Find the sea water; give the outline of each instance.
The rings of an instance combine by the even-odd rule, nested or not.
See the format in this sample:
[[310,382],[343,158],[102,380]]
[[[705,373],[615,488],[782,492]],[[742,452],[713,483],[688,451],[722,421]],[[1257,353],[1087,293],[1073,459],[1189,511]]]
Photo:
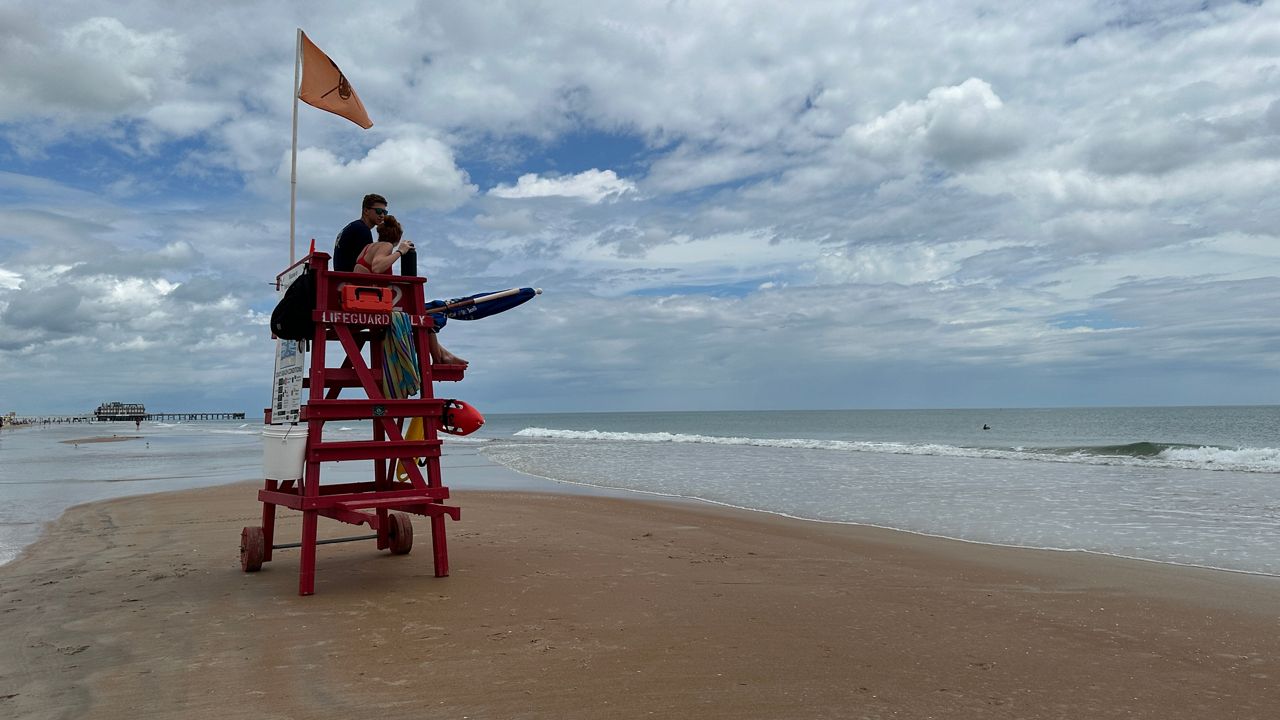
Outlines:
[[1244,407],[1104,408],[974,410],[648,413],[499,416],[484,428],[486,456],[514,469],[563,482],[596,485],[689,498],[820,521],[867,524],[979,542],[1098,553],[1267,574],[1280,573],[1280,406]]
[[[130,422],[52,424],[0,429],[0,565],[14,560],[24,547],[37,540],[43,527],[72,506],[99,500],[247,481],[263,482],[262,424],[242,421],[195,421],[191,422],[143,422],[138,428]],[[450,482],[465,478],[468,486],[480,489],[550,489],[550,482],[499,469],[476,453],[482,443],[466,438],[448,438],[441,461]],[[326,463],[322,471],[325,482],[351,482],[371,479],[371,462]],[[370,422],[329,422],[323,431],[327,440],[364,440],[373,437]],[[254,491],[245,492],[245,524],[259,516],[260,508]],[[227,541],[233,554],[238,540],[238,533]]]
[[[615,413],[492,415],[478,434],[445,442],[445,482],[456,490],[479,484],[483,475],[456,470],[492,462],[538,477],[518,488],[557,490],[607,488],[622,492],[688,498],[819,521],[866,524],[980,542],[1099,553],[1257,573],[1280,574],[1280,406],[1236,407],[866,411]],[[260,426],[252,423],[204,422],[133,426],[104,424],[31,428],[0,431],[0,562],[6,562],[38,536],[39,527],[71,505],[104,498],[254,479],[261,476]],[[330,423],[325,434],[333,439],[369,438],[368,423]],[[368,463],[326,466],[326,481],[360,479]],[[73,445],[61,441],[106,434],[139,435],[135,441]]]

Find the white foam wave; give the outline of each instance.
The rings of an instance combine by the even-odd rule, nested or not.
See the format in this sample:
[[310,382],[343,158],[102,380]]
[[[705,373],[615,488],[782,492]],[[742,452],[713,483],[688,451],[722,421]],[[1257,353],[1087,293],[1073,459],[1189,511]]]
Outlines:
[[615,432],[594,430],[584,431],[531,427],[516,432],[517,437],[549,439],[655,443],[696,443],[722,445],[863,452],[1077,463],[1096,465],[1117,465],[1271,473],[1280,473],[1280,450],[1273,448],[1245,448],[1231,449],[1208,447],[1167,449],[1154,456],[1145,457],[1089,454],[1084,452],[1064,454],[1015,449],[970,448],[939,444],[913,444],[909,443],[778,438],[727,437],[662,432],[648,433]]
[[468,444],[481,444],[490,442],[490,440],[486,438],[481,438],[461,437],[441,434],[440,437],[449,443]]
[[1228,466],[1242,466],[1268,468],[1264,471],[1275,471],[1280,468],[1280,449],[1272,448],[1240,448],[1232,449],[1212,447],[1200,447],[1198,448],[1171,448],[1163,450],[1158,456],[1172,462],[1183,462],[1201,466],[1223,465]]

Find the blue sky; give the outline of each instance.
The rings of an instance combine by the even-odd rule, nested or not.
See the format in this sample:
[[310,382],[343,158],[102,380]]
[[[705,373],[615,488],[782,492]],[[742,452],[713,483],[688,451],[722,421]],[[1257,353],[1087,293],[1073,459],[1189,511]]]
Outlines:
[[467,381],[445,390],[489,412],[1279,403],[1280,200],[1280,14],[1271,2],[889,3],[813,1],[795,5],[761,2],[639,3],[380,3],[364,10],[357,34],[346,3],[245,3],[212,5],[63,3],[57,13],[0,3],[0,413],[84,412],[107,400],[140,401],[155,409],[258,410],[268,404],[273,345],[265,322],[275,301],[269,282],[288,262],[288,169],[295,27],[301,26],[345,71],[376,123],[370,131],[305,105],[299,111],[298,245],[328,249],[367,191],[383,193],[419,247],[430,295],[446,298],[514,286],[542,286],[545,295],[505,315],[445,328],[445,344],[473,362]]

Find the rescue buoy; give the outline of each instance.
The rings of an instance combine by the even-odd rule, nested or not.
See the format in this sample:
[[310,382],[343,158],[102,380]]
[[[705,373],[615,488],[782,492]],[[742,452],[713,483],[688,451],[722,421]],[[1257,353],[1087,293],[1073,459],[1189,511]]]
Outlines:
[[484,419],[481,413],[474,407],[460,400],[448,399],[444,401],[444,410],[441,420],[441,432],[462,436],[469,435],[484,425]]

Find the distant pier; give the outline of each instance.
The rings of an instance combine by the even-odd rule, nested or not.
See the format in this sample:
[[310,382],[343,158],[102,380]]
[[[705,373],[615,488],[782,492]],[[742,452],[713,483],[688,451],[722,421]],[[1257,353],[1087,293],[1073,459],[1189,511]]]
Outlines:
[[80,423],[106,422],[171,421],[226,420],[245,420],[246,412],[184,412],[144,413],[140,415],[114,415],[100,414],[25,416],[12,415],[0,417],[0,427]]
[[7,415],[0,418],[0,427],[14,427],[44,424],[83,423],[92,423],[95,419],[91,413],[86,415],[36,416],[27,416]]
[[246,416],[246,412],[180,412],[178,413],[148,413],[142,417],[146,420],[243,420]]
[[143,420],[170,420],[183,421],[206,420],[233,420],[245,418],[245,412],[215,412],[199,411],[177,412],[147,412],[143,404],[110,402],[101,404],[94,412],[94,416],[101,421],[130,421],[139,422]]

